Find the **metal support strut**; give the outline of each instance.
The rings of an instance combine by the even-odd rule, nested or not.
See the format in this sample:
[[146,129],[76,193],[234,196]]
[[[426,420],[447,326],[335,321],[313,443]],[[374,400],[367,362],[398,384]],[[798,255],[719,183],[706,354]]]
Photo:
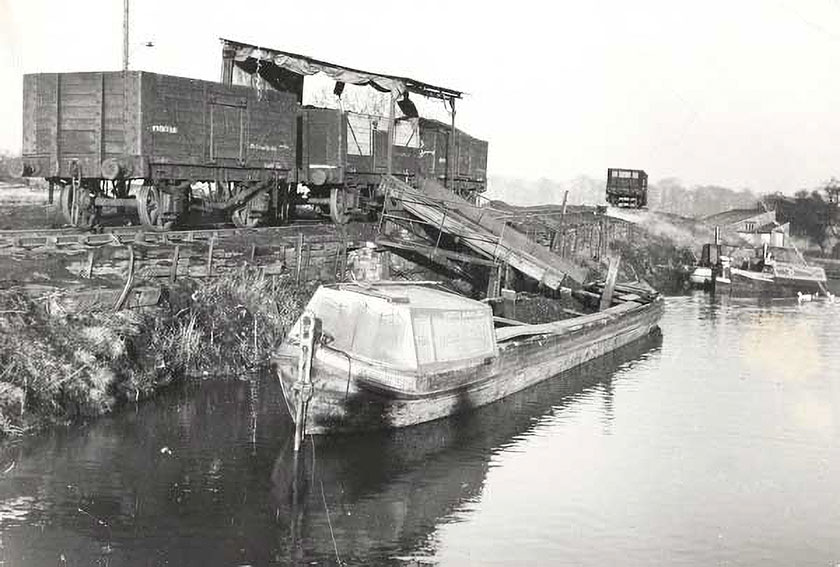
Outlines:
[[298,379],[293,388],[296,393],[295,424],[294,451],[298,453],[305,434],[305,425],[308,403],[312,396],[313,391],[311,379],[311,368],[315,335],[316,320],[312,312],[306,312],[300,317],[299,339],[301,352],[299,357],[298,372]]

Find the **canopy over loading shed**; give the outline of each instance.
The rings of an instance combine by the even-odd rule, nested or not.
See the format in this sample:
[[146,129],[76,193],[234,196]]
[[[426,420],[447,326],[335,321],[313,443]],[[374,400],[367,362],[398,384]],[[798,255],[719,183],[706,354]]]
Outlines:
[[[437,86],[410,78],[366,71],[323,61],[304,55],[242,43],[222,38],[224,67],[235,64],[247,72],[254,73],[258,64],[260,75],[268,80],[273,71],[281,70],[301,76],[323,73],[337,82],[363,86],[371,86],[381,92],[391,92],[393,97],[402,96],[409,92],[432,98],[450,101],[461,98],[464,93],[453,89]],[[230,82],[228,69],[224,68],[222,82]]]
[[[408,99],[409,92],[426,97],[444,100],[449,104],[451,116],[451,129],[455,132],[455,100],[463,97],[462,91],[434,85],[406,77],[366,71],[323,61],[307,56],[221,38],[222,46],[222,83],[229,84],[233,82],[235,68],[248,74],[260,77],[275,89],[297,93],[299,102],[302,102],[304,77],[322,73],[336,81],[335,95],[340,96],[345,84],[369,86],[381,92],[390,92],[389,140],[388,149],[388,173],[392,174],[392,157],[394,138],[395,106],[399,105],[404,114],[416,113],[414,106]],[[455,154],[453,145],[449,149],[449,164]],[[450,167],[446,186],[451,186],[452,167]]]

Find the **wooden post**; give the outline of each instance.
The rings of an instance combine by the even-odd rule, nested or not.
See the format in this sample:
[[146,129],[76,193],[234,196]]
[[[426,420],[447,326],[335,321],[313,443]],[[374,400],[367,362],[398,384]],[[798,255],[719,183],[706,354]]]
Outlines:
[[504,287],[515,290],[515,273],[513,269],[509,264],[505,263],[504,266]]
[[342,247],[340,268],[338,276],[338,281],[344,281],[345,275],[346,275],[348,256],[348,248],[346,240],[341,246]]
[[253,264],[254,262],[256,250],[256,244],[252,244],[249,257],[249,263]]
[[334,261],[333,274],[335,281],[339,281],[339,273],[341,253],[342,246],[343,242],[339,242],[336,246],[336,250],[335,257]]
[[599,311],[603,311],[611,306],[620,260],[620,255],[618,255],[609,257],[609,265],[604,289],[601,298],[599,309]]
[[451,127],[449,145],[447,149],[446,186],[450,191],[454,191],[455,178],[457,174],[457,159],[456,138],[455,121],[456,115],[455,102],[455,98],[453,97],[449,100],[451,108]]
[[488,285],[486,293],[486,297],[489,299],[498,297],[500,293],[500,287],[502,276],[502,264],[499,264],[495,267],[491,267],[488,276]]
[[503,300],[502,305],[502,316],[509,319],[516,319],[516,293],[514,290],[505,288],[501,290],[501,295]]
[[129,0],[124,0],[123,37],[123,71],[127,71],[129,68]]
[[94,259],[95,255],[95,250],[92,249],[88,251],[87,260],[87,265],[83,277],[87,279],[92,278]]
[[222,65],[220,82],[224,84],[232,84],[232,80],[234,61],[235,49],[225,44],[222,49]]
[[561,212],[561,216],[552,238],[550,249],[553,251],[557,251],[558,247],[561,251],[562,256],[562,248],[564,247],[565,227],[565,219],[568,194],[568,190],[565,190],[563,198]]
[[215,237],[211,237],[209,243],[208,255],[207,259],[206,270],[206,277],[210,278],[212,274],[213,252],[214,254]]
[[302,268],[303,254],[303,234],[299,233],[298,235],[295,252],[296,254],[296,283],[299,284],[300,282]]
[[176,280],[177,276],[177,270],[179,261],[180,251],[180,245],[175,245],[172,258],[172,263],[170,269],[169,280],[170,284],[174,284]]
[[310,242],[305,245],[305,251],[303,267],[301,271],[302,277],[305,282],[306,280],[308,271],[311,258],[312,250],[312,246]]
[[380,279],[387,281],[390,280],[390,254],[387,250],[379,253],[380,261]]
[[393,173],[393,149],[395,138],[395,129],[396,99],[394,94],[392,91],[389,96],[390,102],[387,138],[387,151],[386,155],[387,163],[387,174],[390,175]]

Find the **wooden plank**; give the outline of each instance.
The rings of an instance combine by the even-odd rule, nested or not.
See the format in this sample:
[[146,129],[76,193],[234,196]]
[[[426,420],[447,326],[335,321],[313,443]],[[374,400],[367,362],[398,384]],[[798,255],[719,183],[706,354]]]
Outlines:
[[609,308],[612,303],[613,293],[615,288],[620,260],[620,255],[609,257],[609,264],[605,286],[604,290],[601,296],[599,310],[603,311]]
[[469,255],[418,243],[402,242],[397,242],[384,237],[378,237],[375,241],[377,245],[417,252],[422,255],[432,258],[438,256],[453,260],[491,267],[495,267],[499,263],[475,256]]
[[494,322],[509,325],[527,325],[526,323],[512,319],[504,317],[498,316],[494,316],[493,319]]
[[587,271],[581,267],[566,261],[539,245],[530,241],[525,235],[508,226],[504,222],[484,213],[434,181],[420,178],[418,190],[390,175],[383,181],[390,195],[403,201],[403,207],[412,214],[435,226],[442,226],[446,232],[462,238],[464,244],[479,253],[491,258],[509,263],[518,270],[550,288],[557,289],[566,276],[580,283],[585,280]]

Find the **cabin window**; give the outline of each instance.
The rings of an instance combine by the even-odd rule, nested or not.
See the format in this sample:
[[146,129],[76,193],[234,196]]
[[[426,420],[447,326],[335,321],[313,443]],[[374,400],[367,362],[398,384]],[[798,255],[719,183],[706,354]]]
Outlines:
[[414,348],[412,342],[410,318],[406,309],[396,307],[392,304],[371,306],[366,305],[359,311],[356,320],[353,342],[349,350],[353,354],[400,368],[411,368],[415,367]]
[[749,221],[745,223],[745,230],[749,232],[754,232],[756,229],[756,223],[752,221]]
[[494,351],[494,339],[489,314],[480,310],[472,311],[416,310],[413,316],[415,341],[418,365],[423,365],[469,359],[492,355]]

